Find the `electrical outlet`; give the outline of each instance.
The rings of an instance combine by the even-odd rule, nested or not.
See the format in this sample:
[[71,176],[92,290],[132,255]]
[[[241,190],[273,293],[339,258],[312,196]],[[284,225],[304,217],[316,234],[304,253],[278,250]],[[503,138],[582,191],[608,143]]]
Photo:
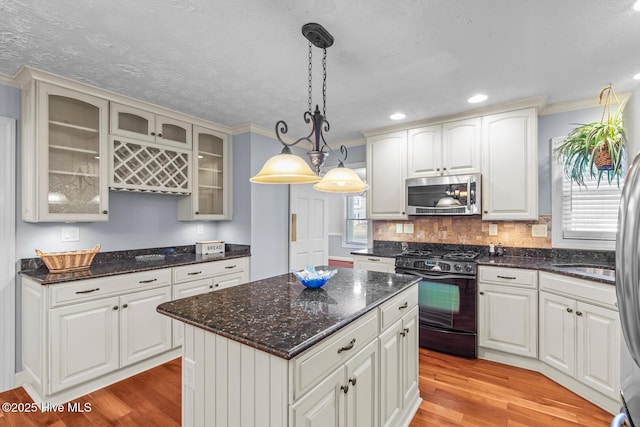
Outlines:
[[493,223],[490,223],[489,226],[489,233],[488,231],[489,236],[497,236],[498,234],[498,228],[497,224]]
[[196,228],[196,234],[200,235],[204,234],[204,226],[202,224],[198,224]]
[[546,224],[535,224],[537,225],[532,225],[531,229],[532,231],[532,237],[547,237],[548,235],[548,225]]
[[79,227],[61,227],[61,242],[77,242],[80,240],[79,237]]
[[403,233],[412,234],[414,233],[414,224],[408,223],[407,224],[403,224]]
[[187,358],[183,358],[183,369],[184,375],[183,377],[184,385],[191,388],[193,390],[195,390],[195,361]]
[[401,234],[399,233],[403,233],[403,224],[399,223],[401,224],[396,224],[396,233]]

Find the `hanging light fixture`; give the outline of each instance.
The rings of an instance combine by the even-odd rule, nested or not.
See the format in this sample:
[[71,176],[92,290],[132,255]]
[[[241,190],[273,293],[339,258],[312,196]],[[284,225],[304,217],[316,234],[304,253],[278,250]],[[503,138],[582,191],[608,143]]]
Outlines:
[[[365,184],[354,171],[344,166],[347,156],[347,149],[343,144],[339,149],[343,156],[337,167],[329,171],[322,180],[320,176],[320,171],[325,162],[326,158],[329,154],[336,155],[335,151],[326,143],[323,132],[328,132],[330,128],[329,123],[326,118],[326,80],[327,76],[326,67],[326,49],[332,45],[334,40],[330,33],[320,25],[315,23],[307,23],[302,28],[302,33],[309,42],[308,109],[303,116],[305,122],[311,125],[311,131],[306,137],[302,137],[291,143],[284,142],[282,136],[288,132],[288,124],[283,120],[279,120],[275,126],[277,138],[283,146],[281,153],[268,159],[258,174],[249,180],[254,183],[285,184],[316,183],[313,188],[319,191],[347,193],[362,192],[368,190],[369,185]],[[323,84],[322,88],[323,98],[323,109],[321,113],[317,104],[312,112],[312,45],[323,49]],[[312,149],[307,154],[315,170],[315,174],[303,159],[291,153],[290,147],[303,141],[307,141],[312,145]]]

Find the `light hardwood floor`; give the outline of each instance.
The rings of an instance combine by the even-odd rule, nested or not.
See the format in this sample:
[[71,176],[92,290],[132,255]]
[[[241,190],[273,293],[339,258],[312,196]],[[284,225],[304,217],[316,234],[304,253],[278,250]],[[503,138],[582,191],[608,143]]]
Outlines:
[[[612,416],[538,373],[483,360],[469,360],[420,349],[420,393],[424,400],[410,427],[486,426],[533,427],[562,426],[605,427],[609,425]],[[181,361],[178,359],[77,399],[81,406],[89,404],[92,411],[81,413],[22,413],[0,412],[0,426],[45,426],[58,427],[119,426],[171,427],[180,425],[181,409]],[[32,402],[22,388],[0,393],[0,403]]]

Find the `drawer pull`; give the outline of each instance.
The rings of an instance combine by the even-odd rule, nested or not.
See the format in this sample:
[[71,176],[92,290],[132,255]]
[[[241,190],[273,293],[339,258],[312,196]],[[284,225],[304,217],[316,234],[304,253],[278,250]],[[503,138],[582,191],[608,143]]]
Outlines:
[[347,351],[352,349],[353,348],[356,341],[355,337],[354,339],[352,339],[348,345],[337,350],[338,354],[344,351]]
[[578,316],[582,316],[584,314],[580,311],[576,311],[576,315]]
[[123,304],[122,308],[127,308],[128,306],[128,304],[124,303],[126,304]]
[[190,272],[186,274],[188,275],[197,275],[202,273],[202,271],[198,271],[196,272]]
[[517,278],[518,277],[508,276],[497,275],[498,278],[510,280],[516,280]]
[[566,310],[568,313],[572,313],[573,311],[573,309],[569,307],[567,307]]
[[480,291],[479,293],[480,295],[484,295],[484,291]]
[[226,266],[225,269],[232,269],[237,267],[237,265],[229,265],[231,266]]
[[356,377],[353,377],[351,380],[350,378],[348,382],[352,384],[354,387],[356,384]]
[[155,278],[153,279],[152,279],[140,281],[138,282],[141,284],[151,283],[156,281],[159,279]]
[[95,292],[100,290],[100,288],[97,288],[88,290],[81,291],[77,291],[74,293],[79,294],[85,294]]
[[115,311],[119,309],[119,307],[117,306],[113,306],[113,310]]
[[405,302],[405,303],[397,308],[400,310],[404,309],[408,307],[408,302]]
[[369,261],[375,262],[379,262],[380,260],[381,259],[373,258],[368,258]]
[[341,386],[340,389],[346,394],[348,392],[349,386],[347,385],[343,386]]

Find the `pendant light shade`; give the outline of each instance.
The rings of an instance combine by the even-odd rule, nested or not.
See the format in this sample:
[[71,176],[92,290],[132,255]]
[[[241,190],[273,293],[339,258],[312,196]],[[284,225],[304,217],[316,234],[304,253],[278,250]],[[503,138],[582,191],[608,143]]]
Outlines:
[[341,165],[329,171],[320,182],[317,183],[312,187],[316,190],[325,192],[340,193],[358,193],[363,192],[369,189],[369,185],[364,183],[357,174],[356,172]]
[[282,153],[269,158],[258,174],[249,179],[254,183],[272,184],[313,183],[320,181],[320,178],[311,169],[307,162],[298,156],[288,153]]

